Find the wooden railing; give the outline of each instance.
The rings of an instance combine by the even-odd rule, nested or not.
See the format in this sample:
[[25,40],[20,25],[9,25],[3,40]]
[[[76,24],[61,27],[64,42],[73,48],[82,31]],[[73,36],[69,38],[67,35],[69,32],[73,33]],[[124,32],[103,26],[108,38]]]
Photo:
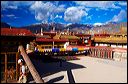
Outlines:
[[13,63],[11,62],[6,61],[8,60],[8,55],[13,54],[17,55],[16,56],[16,61],[14,62],[16,65],[16,80],[18,80],[18,73],[19,75],[18,70],[18,62],[17,64],[19,57],[19,53],[17,52],[2,52],[0,53],[5,55],[5,57],[4,62],[0,62],[5,65],[3,66],[5,67],[4,70],[4,79],[7,84],[7,78],[8,80],[7,76],[7,72],[8,68],[7,70],[8,66],[7,68],[8,63]]

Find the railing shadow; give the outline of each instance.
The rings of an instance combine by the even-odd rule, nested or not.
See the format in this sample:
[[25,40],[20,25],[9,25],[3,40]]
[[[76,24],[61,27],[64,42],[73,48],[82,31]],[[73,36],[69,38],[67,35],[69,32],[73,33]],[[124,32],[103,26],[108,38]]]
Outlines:
[[64,76],[60,76],[56,78],[54,78],[52,79],[45,83],[53,83],[61,80],[65,77]]
[[[75,81],[71,70],[75,69],[86,68],[85,66],[84,68],[84,66],[73,63],[70,63],[70,62],[55,58],[49,57],[46,59],[46,58],[42,56],[42,57],[39,58],[31,57],[30,58],[33,64],[38,72],[42,78],[46,76],[54,74],[61,71],[67,71],[67,75],[69,80],[69,83],[75,83]],[[62,80],[63,79],[61,76],[60,78],[56,78],[52,79],[49,81],[50,83],[53,82],[58,81],[58,79]],[[44,61],[45,59],[45,63]]]

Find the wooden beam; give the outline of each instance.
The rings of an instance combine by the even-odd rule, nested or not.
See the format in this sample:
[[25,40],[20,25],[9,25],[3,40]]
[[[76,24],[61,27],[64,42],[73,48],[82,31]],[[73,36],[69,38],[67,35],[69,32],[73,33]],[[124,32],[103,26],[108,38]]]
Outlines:
[[5,53],[5,80],[7,84],[7,53]]
[[37,71],[36,70],[29,57],[26,53],[22,45],[21,44],[18,48],[18,49],[21,53],[22,56],[30,71],[31,75],[32,75],[34,80],[35,80],[36,83],[44,83],[44,80],[42,79],[41,78]]
[[18,69],[18,65],[19,53],[17,51],[16,56],[16,80],[18,80],[18,71],[19,73]]

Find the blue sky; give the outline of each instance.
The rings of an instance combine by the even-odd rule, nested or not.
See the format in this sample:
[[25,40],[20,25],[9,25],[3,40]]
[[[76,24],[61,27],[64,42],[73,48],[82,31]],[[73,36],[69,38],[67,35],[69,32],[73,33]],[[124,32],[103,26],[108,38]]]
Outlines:
[[73,23],[88,24],[102,24],[113,21],[114,22],[127,22],[127,2],[125,1],[1,1],[1,21],[4,22],[5,22],[13,26],[19,27],[21,26],[25,26],[37,23],[49,23],[53,22],[67,24]]

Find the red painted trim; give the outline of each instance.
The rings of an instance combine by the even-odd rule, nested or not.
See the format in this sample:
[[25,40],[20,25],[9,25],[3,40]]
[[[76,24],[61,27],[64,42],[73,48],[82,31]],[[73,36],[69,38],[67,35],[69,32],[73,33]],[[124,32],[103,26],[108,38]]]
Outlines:
[[50,39],[40,38],[36,38],[36,42],[54,42],[52,41],[57,42],[67,42],[69,40],[65,39]]
[[34,36],[34,35],[30,30],[19,28],[20,29],[16,28],[10,28],[12,29],[8,28],[1,28],[1,35],[5,35],[10,36],[8,35],[14,36],[12,35],[19,36]]

